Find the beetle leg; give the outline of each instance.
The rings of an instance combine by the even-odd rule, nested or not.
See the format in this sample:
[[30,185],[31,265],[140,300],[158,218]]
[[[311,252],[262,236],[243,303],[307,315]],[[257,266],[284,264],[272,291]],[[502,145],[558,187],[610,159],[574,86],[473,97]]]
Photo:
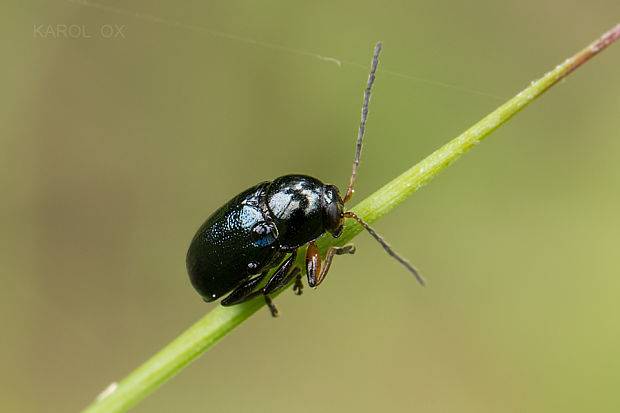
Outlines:
[[268,295],[264,295],[264,298],[267,306],[269,307],[272,317],[277,317],[279,314],[279,312],[277,308],[273,303],[271,299]]
[[301,271],[299,271],[296,276],[295,281],[295,285],[294,283],[293,289],[296,295],[301,295],[303,292],[303,284],[301,278]]
[[240,285],[234,290],[225,298],[220,302],[224,306],[229,306],[241,303],[253,298],[252,292],[256,287],[264,278],[267,275],[268,271],[265,271],[258,276],[244,282]]
[[[278,283],[272,285],[269,291],[266,290],[267,286],[260,289],[252,292],[243,297],[238,301],[232,303],[222,304],[225,305],[229,305],[238,304],[252,299],[259,296],[263,296],[266,304],[269,308],[272,316],[277,317],[279,313],[277,308],[269,295],[270,294],[282,288],[288,284],[293,278],[300,275],[301,271],[299,267],[293,267],[288,273],[285,277],[280,279]],[[270,280],[270,281],[274,279],[275,275]]]
[[317,286],[322,282],[326,275],[331,265],[332,260],[334,255],[353,254],[355,253],[355,245],[349,244],[342,247],[330,247],[327,252],[325,260],[325,265],[321,271],[318,281]]
[[[258,291],[255,293],[263,294],[266,303],[269,307],[273,317],[278,317],[278,311],[276,307],[273,303],[271,297],[268,295],[279,290],[284,287],[295,277],[299,277],[301,273],[301,269],[298,267],[294,267],[289,270],[287,275],[275,284],[272,285],[268,291],[267,288],[269,285]],[[273,280],[273,276],[270,281]]]
[[342,247],[330,247],[326,254],[324,266],[321,269],[321,260],[320,253],[316,244],[313,242],[309,244],[306,254],[306,268],[309,287],[318,287],[324,279],[330,267],[334,255],[351,254],[355,253],[355,246],[350,244]]
[[270,294],[282,288],[292,279],[291,274],[294,269],[291,268],[293,265],[297,255],[297,250],[293,250],[292,254],[285,260],[275,272],[262,290],[265,295]]
[[259,276],[245,282],[238,287],[220,303],[224,306],[229,306],[242,303],[261,295],[264,296],[265,301],[274,317],[278,316],[278,311],[271,299],[268,295],[284,287],[296,276],[300,273],[300,268],[291,268],[294,263],[298,250],[294,250],[290,257],[285,260],[275,272],[264,287],[255,291],[256,286],[261,282],[267,273],[267,271],[263,272]]
[[318,271],[319,273],[321,269],[321,257],[320,252],[315,242],[311,242],[307,247],[305,259],[308,284],[311,287],[317,287],[316,277]]
[[[273,293],[283,288],[294,278],[300,276],[302,270],[298,267],[292,267],[285,277],[278,281],[277,284],[273,284],[272,286],[267,285],[264,289],[263,293],[266,295]],[[266,289],[269,287],[269,290]]]

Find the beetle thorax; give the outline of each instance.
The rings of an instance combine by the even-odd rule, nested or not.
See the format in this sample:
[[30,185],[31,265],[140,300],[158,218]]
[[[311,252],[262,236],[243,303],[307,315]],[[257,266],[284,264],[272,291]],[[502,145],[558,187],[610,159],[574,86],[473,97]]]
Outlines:
[[323,194],[325,185],[317,179],[303,175],[286,175],[276,179],[267,187],[265,201],[269,214],[276,225],[279,233],[278,241],[282,249],[293,249],[312,241],[322,235],[326,231],[323,219]]

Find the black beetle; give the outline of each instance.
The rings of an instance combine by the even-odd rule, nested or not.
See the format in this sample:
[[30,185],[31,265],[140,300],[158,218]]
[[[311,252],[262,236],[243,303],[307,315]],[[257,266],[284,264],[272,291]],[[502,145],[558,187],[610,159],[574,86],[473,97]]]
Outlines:
[[[302,291],[301,270],[294,266],[298,248],[308,244],[305,258],[308,285],[316,288],[324,279],[334,255],[355,253],[354,245],[328,248],[323,267],[320,253],[314,241],[328,231],[335,239],[341,235],[345,218],[354,218],[385,248],[388,253],[408,268],[423,286],[423,280],[412,266],[398,255],[364,222],[352,212],[344,212],[344,205],[353,195],[356,172],[359,162],[371,88],[374,82],[381,43],[377,43],[365,92],[357,143],[357,150],[349,185],[344,200],[340,195],[338,188],[306,175],[286,175],[269,182],[262,182],[242,192],[212,214],[197,231],[187,251],[186,265],[192,284],[205,301],[210,302],[230,293],[221,303],[225,306],[236,305],[262,294],[274,317],[278,313],[269,296],[295,279],[294,291],[299,295]],[[274,267],[278,268],[263,286],[259,287],[269,271]]]

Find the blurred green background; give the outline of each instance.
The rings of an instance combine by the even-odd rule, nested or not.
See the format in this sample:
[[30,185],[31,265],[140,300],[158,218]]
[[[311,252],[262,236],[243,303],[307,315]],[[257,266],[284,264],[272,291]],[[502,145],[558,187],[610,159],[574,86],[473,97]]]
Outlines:
[[[384,41],[355,198],[360,200],[487,114],[505,100],[620,21],[620,1],[587,2],[550,0],[513,2],[477,1],[311,2],[272,1],[156,3],[141,1],[99,3],[131,11],[125,14],[64,1],[3,5],[1,145],[2,301],[2,411],[13,412],[68,412],[82,409],[111,382],[118,381],[214,306],[203,303],[188,283],[184,262],[186,249],[197,227],[215,208],[251,184],[293,172],[309,174],[342,187],[348,182],[364,87],[374,43]],[[613,45],[529,107],[414,196],[374,226],[397,250],[419,267],[429,283],[424,289],[365,233],[356,238],[358,254],[336,260],[326,284],[298,299],[290,290],[276,299],[282,316],[274,321],[264,309],[135,408],[136,412],[204,411],[307,412],[325,411],[396,412],[617,412],[620,408],[620,264],[618,260],[620,185],[620,45]],[[348,61],[340,67],[313,54]],[[65,38],[59,25],[77,25]]]

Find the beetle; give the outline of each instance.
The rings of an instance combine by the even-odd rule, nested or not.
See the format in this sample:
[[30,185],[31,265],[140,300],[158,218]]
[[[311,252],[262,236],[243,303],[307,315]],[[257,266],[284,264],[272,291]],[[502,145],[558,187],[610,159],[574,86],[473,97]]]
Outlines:
[[[354,191],[354,183],[360,157],[369,101],[382,44],[378,42],[373,56],[370,73],[365,91],[352,174],[343,199],[337,187],[306,175],[284,175],[270,182],[262,182],[243,191],[213,213],[199,228],[191,242],[186,256],[186,266],[192,285],[206,302],[214,301],[228,294],[220,303],[224,306],[232,306],[262,295],[274,318],[279,312],[270,298],[271,294],[283,288],[294,280],[294,291],[299,296],[302,292],[301,270],[294,265],[300,247],[308,245],[305,257],[307,280],[309,287],[316,287],[322,283],[330,267],[334,255],[352,254],[356,251],[354,245],[333,246],[328,249],[322,266],[320,253],[315,241],[326,232],[337,239],[343,231],[345,217],[355,219],[379,242],[388,253],[402,264],[424,285],[424,281],[415,268],[393,251],[383,239],[359,217],[350,211],[345,211],[344,204],[350,200]],[[263,285],[266,276],[273,267],[277,269]]]

